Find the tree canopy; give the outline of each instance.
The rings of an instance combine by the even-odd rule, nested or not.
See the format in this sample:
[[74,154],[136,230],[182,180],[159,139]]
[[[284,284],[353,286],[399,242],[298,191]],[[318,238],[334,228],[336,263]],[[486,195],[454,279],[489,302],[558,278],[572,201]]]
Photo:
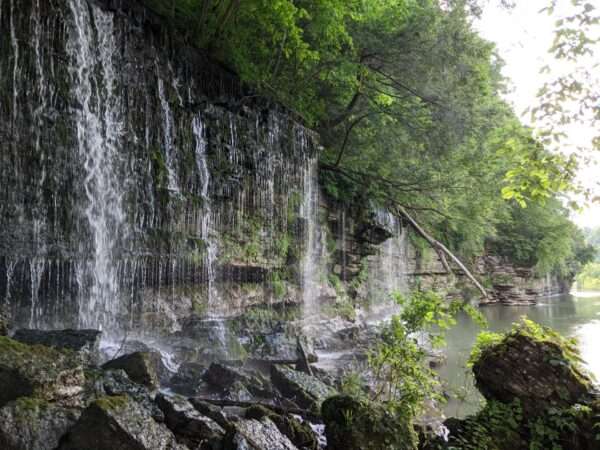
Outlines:
[[[325,149],[320,158],[322,183],[327,192],[341,202],[366,202],[378,207],[401,207],[435,232],[438,239],[467,259],[482,252],[488,241],[520,262],[535,265],[540,271],[565,270],[568,258],[575,258],[582,239],[557,198],[570,187],[578,164],[574,158],[549,151],[545,136],[539,137],[522,124],[501,97],[506,85],[500,73],[502,62],[491,43],[479,37],[471,25],[478,5],[468,0],[183,0],[148,0],[148,5],[171,20],[184,37],[236,71],[245,82],[297,112],[320,133]],[[557,37],[556,52],[585,52],[585,46],[566,49],[561,37]],[[530,245],[520,245],[521,235],[534,240]],[[559,104],[561,100],[553,97],[543,103]],[[531,220],[541,227],[529,230]],[[590,13],[589,7],[582,4],[583,11]],[[560,244],[559,250],[546,247]],[[560,35],[568,40],[568,30]],[[542,107],[536,113],[547,114]]]

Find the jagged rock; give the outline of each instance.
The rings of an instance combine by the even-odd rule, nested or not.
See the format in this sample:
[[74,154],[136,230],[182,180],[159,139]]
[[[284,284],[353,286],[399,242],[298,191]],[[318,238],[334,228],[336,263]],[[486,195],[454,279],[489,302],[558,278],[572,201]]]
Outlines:
[[104,450],[184,450],[188,447],[178,443],[169,429],[163,424],[159,424],[153,420],[148,411],[128,396],[107,396],[97,400],[84,410],[79,420],[69,432],[61,441],[60,450],[81,450],[85,449]]
[[539,327],[540,331],[531,331],[535,324],[525,322],[503,337],[501,342],[483,349],[473,368],[477,387],[486,399],[509,403],[516,399],[520,401],[524,412],[529,415],[541,414],[549,408],[564,408],[584,400],[589,394],[592,384],[590,377],[586,374],[569,352],[578,352],[572,345],[552,331],[546,328]]
[[203,415],[213,420],[225,430],[230,431],[234,429],[233,423],[229,419],[225,413],[222,409],[216,406],[211,404],[194,398],[190,398],[189,400],[196,410],[197,410]]
[[318,440],[310,426],[305,422],[301,422],[297,419],[291,416],[280,415],[263,406],[256,405],[247,409],[245,413],[245,418],[260,420],[267,416],[277,427],[281,433],[285,435],[293,444],[299,448],[310,450],[319,450],[319,444]]
[[132,381],[128,376],[124,370],[107,370],[99,374],[96,380],[96,397],[128,395],[147,410],[148,410],[154,419],[161,422],[165,419],[161,409],[157,406],[152,395],[147,387]]
[[222,442],[225,435],[225,430],[213,420],[203,415],[185,398],[177,395],[169,396],[160,393],[156,398],[156,402],[163,412],[165,417],[165,423],[170,430],[174,433],[178,441],[193,449],[200,448],[207,450],[218,450],[222,448]]
[[97,362],[99,355],[99,345],[102,332],[97,330],[74,330],[72,329],[56,330],[18,329],[13,336],[13,339],[29,345],[42,345],[59,349],[66,349],[71,350],[77,353],[81,356],[83,362],[93,364]]
[[234,450],[298,450],[286,436],[282,434],[274,423],[270,419],[266,417],[259,421],[254,419],[240,420],[235,423],[235,433],[232,440]]
[[321,408],[321,404],[326,398],[338,394],[335,390],[325,384],[317,378],[294,370],[284,366],[273,365],[271,369],[271,379],[274,385],[286,398],[291,399],[301,407],[317,411]]
[[56,349],[39,345],[31,346],[21,343],[4,336],[0,336],[0,407],[20,397],[33,397],[49,401],[59,401],[65,404],[79,403],[79,396],[84,390],[85,377],[81,362],[74,352],[66,350],[60,351]]
[[246,401],[251,400],[253,396],[264,398],[272,398],[274,395],[273,388],[269,382],[257,372],[245,370],[217,363],[212,363],[208,370],[204,373],[203,378],[208,384],[224,393],[226,398],[233,400]]
[[348,396],[337,396],[327,399],[322,406],[322,415],[325,426],[328,450],[412,450],[417,448],[417,437],[411,423],[400,417],[394,417],[380,405],[372,404],[365,401],[360,401]]
[[0,447],[4,450],[53,450],[57,448],[60,439],[76,422],[80,415],[79,409],[62,407],[56,404],[29,397],[23,397],[5,405],[0,410]]
[[106,363],[102,366],[104,370],[115,369],[121,369],[125,371],[131,380],[153,389],[158,388],[159,384],[159,368],[162,364],[160,354],[156,352],[137,352],[122,356]]
[[186,362],[180,366],[176,374],[174,374],[166,384],[171,389],[178,394],[190,396],[196,394],[203,375],[207,369],[204,364],[192,362]]
[[236,382],[248,381],[248,377],[239,369],[219,363],[212,363],[208,369],[203,375],[203,379],[212,386],[222,390],[227,390]]

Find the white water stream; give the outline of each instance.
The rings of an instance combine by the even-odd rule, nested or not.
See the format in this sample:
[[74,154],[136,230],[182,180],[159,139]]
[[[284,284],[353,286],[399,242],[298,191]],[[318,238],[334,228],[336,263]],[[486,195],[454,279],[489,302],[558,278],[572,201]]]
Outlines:
[[[127,232],[126,222],[122,202],[124,193],[123,184],[119,177],[119,166],[122,125],[120,97],[115,91],[116,78],[113,57],[117,50],[113,27],[113,14],[105,12],[83,0],[69,0],[69,6],[74,18],[73,27],[69,34],[67,49],[72,62],[70,66],[73,78],[72,91],[80,107],[76,114],[77,140],[85,171],[83,188],[85,192],[86,202],[84,213],[92,238],[93,260],[81,264],[78,279],[83,283],[90,275],[92,279],[89,297],[81,296],[79,326],[83,328],[96,328],[110,331],[115,324],[119,311],[119,288],[117,278],[118,239],[124,240]],[[80,284],[80,289],[84,289],[85,284]],[[95,76],[99,70],[102,76]]]

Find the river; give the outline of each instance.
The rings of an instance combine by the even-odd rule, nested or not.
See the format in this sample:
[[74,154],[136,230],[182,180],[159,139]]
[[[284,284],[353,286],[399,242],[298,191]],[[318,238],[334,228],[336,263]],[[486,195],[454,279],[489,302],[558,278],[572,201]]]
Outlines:
[[[490,331],[505,331],[522,316],[526,316],[530,319],[553,328],[565,336],[574,337],[578,339],[582,356],[591,372],[600,380],[600,292],[583,292],[570,295],[552,297],[540,299],[536,305],[528,306],[488,306],[480,309],[488,321]],[[464,314],[457,316],[457,325],[447,333],[447,363],[439,369],[440,376],[448,391],[452,396],[445,408],[445,415],[460,417],[476,412],[484,400],[475,388],[470,370],[465,369],[465,364],[480,328]]]

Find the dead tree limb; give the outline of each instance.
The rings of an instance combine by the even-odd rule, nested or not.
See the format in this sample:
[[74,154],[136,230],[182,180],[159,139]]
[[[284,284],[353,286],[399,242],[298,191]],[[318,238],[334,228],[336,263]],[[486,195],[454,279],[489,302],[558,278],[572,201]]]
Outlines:
[[[484,298],[488,298],[487,290],[482,286],[475,277],[457,257],[443,244],[435,239],[425,231],[411,215],[407,212],[405,208],[400,205],[396,205],[397,212],[407,220],[416,232],[432,246],[436,251],[444,254],[450,258],[472,282],[482,294]],[[444,263],[445,257],[441,262]],[[448,265],[447,260],[445,265]]]

